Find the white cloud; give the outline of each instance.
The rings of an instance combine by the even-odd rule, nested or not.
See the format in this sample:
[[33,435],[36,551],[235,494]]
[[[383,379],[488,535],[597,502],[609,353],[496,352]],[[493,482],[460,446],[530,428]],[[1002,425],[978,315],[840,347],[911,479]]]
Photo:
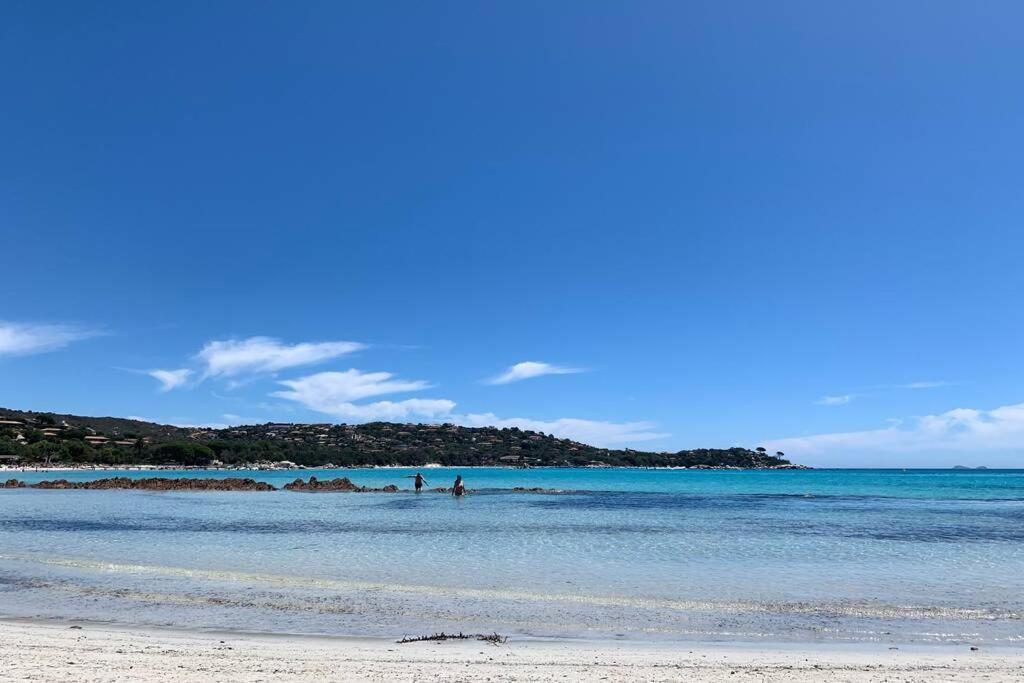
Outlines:
[[184,385],[193,372],[189,369],[184,368],[180,369],[172,370],[157,369],[146,371],[148,375],[158,380],[161,383],[160,392],[166,392]]
[[390,372],[365,373],[351,368],[345,372],[324,372],[293,380],[284,380],[279,383],[289,390],[274,392],[273,396],[297,402],[305,407],[341,420],[360,422],[379,420],[401,421],[406,420],[445,421],[472,427],[490,426],[538,431],[599,446],[610,446],[664,438],[670,434],[654,431],[653,424],[646,422],[632,422],[620,423],[572,418],[565,418],[548,421],[523,418],[502,418],[490,413],[461,415],[454,413],[456,402],[446,399],[410,399],[399,401],[380,401],[362,404],[355,403],[361,399],[384,394],[422,390],[430,386],[425,382],[396,379]]
[[97,336],[97,331],[71,325],[0,322],[0,356],[11,355],[26,355],[51,351],[62,348],[73,342]]
[[274,392],[273,396],[296,401],[316,410],[343,402],[350,402],[373,396],[402,392],[418,391],[430,387],[428,383],[417,379],[413,381],[394,379],[392,374],[387,372],[374,372],[364,373],[354,368],[343,372],[323,372],[292,380],[285,380],[278,382],[291,390]]
[[445,418],[450,415],[456,404],[452,401],[445,399],[409,399],[401,401],[381,401],[364,404],[356,404],[349,402],[342,402],[330,405],[327,409],[316,409],[339,419],[358,422],[379,421],[404,421],[412,418],[433,421]]
[[515,364],[499,375],[488,380],[487,383],[495,385],[506,384],[540,376],[551,375],[571,374],[583,372],[583,369],[557,366],[542,362],[526,361]]
[[478,427],[487,426],[506,428],[517,427],[521,429],[542,432],[592,445],[604,447],[667,438],[671,434],[654,431],[654,424],[647,422],[631,422],[621,423],[573,418],[564,418],[548,421],[525,418],[502,418],[491,413],[454,416],[453,422],[466,426]]
[[323,372],[293,380],[284,380],[279,383],[290,390],[274,392],[273,396],[294,401],[312,410],[330,415],[338,419],[355,421],[400,420],[415,418],[433,420],[449,414],[455,408],[455,402],[445,399],[411,399],[400,401],[381,401],[365,404],[358,404],[354,402],[374,396],[423,390],[431,386],[425,381],[395,379],[392,373],[384,372],[363,372],[353,369],[342,372]]
[[365,349],[366,345],[351,341],[309,342],[289,345],[271,337],[253,337],[242,340],[222,340],[208,342],[196,356],[205,366],[204,377],[232,377],[244,374],[270,373],[285,369],[318,363]]
[[889,454],[917,454],[924,456],[925,464],[942,464],[958,453],[971,458],[982,452],[1007,452],[1024,450],[1024,403],[987,410],[959,408],[942,413],[913,418],[909,423],[898,421],[885,428],[872,430],[821,434],[772,440],[763,444],[770,450],[782,450],[798,460],[802,457],[814,457],[830,460],[854,458],[877,457],[878,462],[885,462],[884,457]]
[[854,397],[852,394],[844,394],[846,395],[825,396],[815,402],[818,405],[831,406],[844,405],[850,403]]

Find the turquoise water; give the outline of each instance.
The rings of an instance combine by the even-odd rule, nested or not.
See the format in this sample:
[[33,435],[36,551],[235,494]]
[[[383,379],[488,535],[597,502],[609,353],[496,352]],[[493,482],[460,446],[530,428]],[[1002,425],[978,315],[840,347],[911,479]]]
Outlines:
[[[695,471],[593,469],[459,469],[475,494],[459,501],[443,494],[157,493],[126,491],[58,491],[0,490],[0,616],[83,618],[192,627],[397,637],[441,630],[494,631],[517,636],[647,639],[968,642],[1020,645],[1024,636],[1024,471],[929,470]],[[411,469],[309,471],[321,478],[348,476],[361,485],[409,484]],[[24,480],[151,476],[151,472],[8,473]],[[293,472],[235,472],[281,485],[299,475]],[[450,485],[456,470],[424,470],[431,487]],[[512,493],[515,486],[569,490],[561,495]],[[218,472],[164,473],[158,476],[226,476]]]
[[683,470],[608,468],[538,468],[525,470],[505,468],[442,468],[418,470],[411,468],[377,468],[292,471],[229,471],[207,470],[25,472],[10,472],[3,478],[17,478],[27,482],[57,479],[84,481],[117,476],[134,477],[194,477],[198,478],[249,477],[280,486],[297,478],[313,475],[321,479],[348,477],[359,484],[376,487],[394,483],[404,488],[412,486],[407,476],[421,470],[431,486],[450,486],[456,474],[461,473],[473,489],[528,487],[554,488],[568,490],[648,492],[652,493],[775,494],[858,496],[881,496],[903,498],[931,498],[1024,500],[1024,470],[901,470],[897,469],[741,470]]

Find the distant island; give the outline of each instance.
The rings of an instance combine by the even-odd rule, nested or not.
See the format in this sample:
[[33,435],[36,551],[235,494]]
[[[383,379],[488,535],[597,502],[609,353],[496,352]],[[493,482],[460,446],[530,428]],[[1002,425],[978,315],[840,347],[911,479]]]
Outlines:
[[195,467],[320,467],[425,466],[432,463],[443,466],[574,467],[663,467],[759,469],[802,469],[785,459],[783,453],[768,454],[764,448],[693,449],[674,452],[649,452],[626,449],[606,449],[519,428],[467,427],[450,424],[403,424],[380,422],[361,424],[314,424],[270,423],[217,429],[180,427],[124,418],[94,417],[0,409],[0,465],[17,466],[133,465]]

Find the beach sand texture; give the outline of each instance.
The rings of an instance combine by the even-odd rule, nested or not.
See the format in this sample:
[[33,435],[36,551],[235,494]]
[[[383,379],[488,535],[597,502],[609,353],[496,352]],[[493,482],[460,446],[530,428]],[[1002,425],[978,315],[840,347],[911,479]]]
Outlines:
[[809,681],[851,682],[1024,681],[1024,651],[994,648],[972,652],[968,647],[893,649],[886,645],[860,645],[854,648],[826,648],[683,644],[671,645],[580,642],[513,641],[499,646],[477,641],[424,642],[401,645],[388,640],[204,633],[96,625],[53,622],[0,621],[0,680],[11,681],[378,681]]

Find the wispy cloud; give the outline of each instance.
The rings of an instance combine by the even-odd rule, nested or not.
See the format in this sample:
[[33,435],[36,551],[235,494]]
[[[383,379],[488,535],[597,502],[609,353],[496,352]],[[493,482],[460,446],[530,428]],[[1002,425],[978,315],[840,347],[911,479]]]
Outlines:
[[361,405],[355,402],[369,397],[424,390],[431,385],[421,380],[406,380],[395,378],[391,372],[364,372],[352,369],[343,372],[324,372],[292,380],[284,380],[279,383],[289,390],[273,392],[272,396],[294,401],[312,410],[333,416],[338,419],[355,421],[396,420],[413,418],[426,419],[436,419],[449,413],[454,409],[455,403],[446,399],[411,399],[400,401],[380,401]]
[[770,440],[764,445],[771,450],[782,450],[798,458],[804,456],[862,456],[873,453],[916,453],[929,454],[954,451],[969,454],[983,451],[1018,450],[1024,448],[1024,403],[987,410],[968,408],[959,408],[938,414],[921,416],[905,421],[898,421],[885,428],[861,431],[830,433]]
[[488,426],[503,428],[517,427],[521,429],[542,432],[558,437],[602,447],[606,447],[654,440],[669,437],[669,433],[655,431],[655,424],[648,422],[626,422],[622,423],[571,418],[562,418],[548,421],[517,417],[511,418],[502,418],[492,413],[455,416],[454,422],[467,426],[479,427]]
[[192,368],[181,368],[172,370],[156,369],[143,372],[161,382],[161,392],[189,386],[189,379],[198,373],[198,379],[193,385],[209,378],[220,378],[228,389],[234,389],[283,370],[316,364],[337,358],[368,348],[365,344],[348,341],[309,342],[288,344],[271,337],[257,336],[244,339],[215,340],[206,343],[192,359]]
[[323,372],[292,380],[285,380],[278,382],[290,390],[274,392],[273,396],[298,401],[309,406],[327,406],[334,403],[355,401],[374,396],[403,392],[422,391],[430,386],[427,382],[420,380],[397,380],[391,372],[363,372],[354,368],[343,372]]
[[448,418],[456,404],[452,401],[445,399],[414,399],[398,401],[379,401],[363,404],[344,402],[335,403],[320,411],[339,419],[355,422],[384,421],[405,421],[413,419],[432,421]]
[[848,393],[823,396],[815,402],[816,405],[831,406],[847,405],[856,399],[875,397],[886,392],[897,390],[922,390],[953,386],[953,383],[945,381],[919,381],[910,383],[878,385],[866,388],[856,393]]
[[265,374],[296,367],[311,365],[343,356],[367,348],[365,344],[348,341],[308,342],[293,344],[286,344],[275,338],[259,336],[246,339],[219,340],[208,342],[197,355],[197,359],[204,365],[204,377],[235,377],[246,374]]
[[852,401],[855,395],[851,394],[842,394],[844,395],[825,396],[816,401],[816,405],[833,406],[846,405]]
[[949,386],[953,386],[953,383],[945,381],[919,381],[904,384],[894,385],[895,388],[903,389],[916,390],[928,389],[945,387]]
[[293,401],[307,408],[345,421],[402,420],[446,421],[467,426],[490,426],[538,431],[599,446],[610,446],[647,441],[668,437],[667,433],[656,431],[653,424],[648,422],[614,422],[567,418],[552,420],[538,420],[518,417],[503,418],[491,413],[455,414],[456,402],[442,398],[414,398],[397,401],[387,400],[363,403],[357,401],[374,396],[423,390],[431,386],[424,381],[398,379],[388,372],[366,373],[352,369],[344,372],[324,372],[293,380],[283,380],[279,383],[288,389],[274,392],[273,396]]
[[526,361],[515,364],[499,375],[485,381],[489,384],[496,385],[506,384],[546,375],[555,375],[572,374],[584,372],[584,369],[559,366],[537,361]]
[[191,369],[184,368],[172,370],[157,369],[146,371],[147,374],[160,382],[160,392],[166,392],[184,385],[193,373]]
[[52,351],[65,347],[71,343],[101,335],[99,331],[74,325],[23,323],[0,321],[0,357],[7,356],[27,355]]

